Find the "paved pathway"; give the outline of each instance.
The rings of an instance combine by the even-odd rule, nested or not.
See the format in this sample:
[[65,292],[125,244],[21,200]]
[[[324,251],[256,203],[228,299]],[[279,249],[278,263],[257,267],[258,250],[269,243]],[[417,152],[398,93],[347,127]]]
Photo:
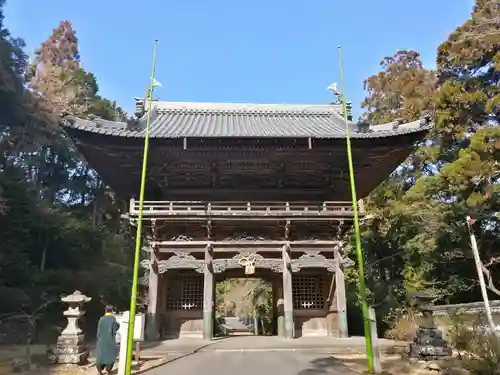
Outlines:
[[[195,339],[189,339],[169,340],[161,342],[149,343],[144,344],[143,349],[144,355],[154,356],[155,355],[161,356],[167,353],[180,353],[185,354],[195,352],[230,352],[243,351],[247,352],[258,351],[284,351],[288,350],[322,352],[330,354],[344,354],[363,353],[365,350],[365,339],[362,337],[354,337],[343,339],[324,337],[313,337],[288,340],[277,337],[253,336],[236,336],[228,338],[218,339],[211,341],[206,341]],[[387,351],[402,350],[408,347],[407,343],[381,339],[379,343],[382,351]]]
[[324,353],[285,351],[264,351],[262,352],[200,352],[185,356],[158,368],[148,371],[147,375],[219,375],[319,375],[359,375],[344,365],[340,361]]

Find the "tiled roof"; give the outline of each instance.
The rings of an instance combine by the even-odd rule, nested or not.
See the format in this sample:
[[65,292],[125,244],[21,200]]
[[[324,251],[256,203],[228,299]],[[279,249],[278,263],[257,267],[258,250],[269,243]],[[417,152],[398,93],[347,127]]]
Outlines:
[[[211,103],[162,102],[155,102],[153,105],[150,132],[150,138],[216,137],[243,137],[300,138],[304,137],[319,138],[345,138],[345,123],[337,105],[254,104]],[[68,116],[61,121],[64,127],[112,136],[141,138],[145,137],[145,115],[139,122],[139,127],[133,129],[125,123],[108,121],[97,118],[88,120]],[[381,125],[371,126],[361,129],[356,124],[350,124],[351,138],[373,138],[386,137],[418,132],[429,130],[432,126],[429,121],[421,120],[405,124],[392,123]]]

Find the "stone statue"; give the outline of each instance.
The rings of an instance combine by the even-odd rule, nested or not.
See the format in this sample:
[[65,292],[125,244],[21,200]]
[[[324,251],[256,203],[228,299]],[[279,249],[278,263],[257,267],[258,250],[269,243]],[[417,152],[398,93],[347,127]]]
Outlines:
[[417,306],[422,314],[417,331],[416,337],[410,345],[409,352],[411,358],[415,358],[427,360],[433,360],[452,355],[452,350],[443,338],[443,333],[436,327],[433,316],[432,301],[436,298],[427,292],[418,292],[413,295],[417,302]]
[[86,296],[79,291],[76,291],[71,294],[61,298],[62,302],[69,304],[68,309],[63,312],[68,321],[67,325],[58,338],[56,349],[48,354],[49,361],[53,363],[82,364],[86,362],[88,358],[89,352],[85,344],[84,334],[78,323],[79,319],[86,313],[82,308],[85,303],[89,302],[91,298]]

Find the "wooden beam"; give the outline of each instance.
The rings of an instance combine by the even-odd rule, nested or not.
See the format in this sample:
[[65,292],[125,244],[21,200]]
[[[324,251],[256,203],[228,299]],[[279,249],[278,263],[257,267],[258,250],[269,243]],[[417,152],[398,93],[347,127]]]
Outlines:
[[290,241],[258,240],[254,241],[247,240],[243,241],[157,241],[154,245],[158,250],[159,253],[174,253],[178,252],[195,253],[200,253],[204,252],[206,246],[211,246],[213,253],[228,253],[241,252],[243,248],[247,252],[281,252],[284,245],[290,246],[289,252],[331,252],[333,247],[337,246],[341,242],[336,240],[328,240],[324,241],[320,240]]
[[[213,250],[214,254],[225,254],[242,252],[242,251],[250,253],[265,252],[274,252],[279,253],[282,251],[281,247],[264,248],[254,247],[255,248],[248,247],[238,246],[222,248],[218,248],[215,246],[213,246]],[[200,254],[204,252],[203,248],[194,248],[182,247],[176,246],[178,247],[168,247],[159,249],[159,253],[163,254],[182,253],[198,253]],[[300,253],[308,251],[321,252],[331,252],[331,247],[318,247],[316,248],[294,248],[290,249],[290,253]]]
[[[261,216],[257,215],[251,216],[232,216],[228,215],[226,216],[212,217],[212,222],[222,223],[248,221],[261,221],[274,222],[278,220],[288,220],[292,222],[323,222],[342,221],[346,222],[354,220],[352,216],[316,216],[312,215],[304,216],[293,216],[289,215],[277,216]],[[143,220],[148,221],[154,218],[155,219],[171,222],[204,222],[207,218],[200,215],[198,216],[172,216],[160,215],[148,216],[144,214]],[[133,222],[137,220],[135,217],[130,219]]]
[[152,245],[162,248],[186,247],[191,248],[202,248],[203,251],[205,246],[209,246],[221,248],[226,247],[232,248],[238,246],[239,248],[246,247],[271,247],[271,248],[279,246],[281,250],[282,245],[289,245],[297,248],[320,247],[326,247],[331,246],[330,249],[342,242],[339,240],[298,240],[294,241],[278,240],[245,240],[223,241],[165,241],[161,240],[152,242]]

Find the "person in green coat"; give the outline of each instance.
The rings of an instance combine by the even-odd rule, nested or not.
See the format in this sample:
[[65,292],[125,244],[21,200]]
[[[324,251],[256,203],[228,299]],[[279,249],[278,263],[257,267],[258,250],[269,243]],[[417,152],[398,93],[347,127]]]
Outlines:
[[98,323],[97,330],[96,364],[97,370],[99,375],[102,375],[104,369],[109,375],[113,368],[117,355],[116,335],[119,328],[119,324],[113,314],[113,307],[109,305],[106,305],[105,310],[105,315],[101,317]]

